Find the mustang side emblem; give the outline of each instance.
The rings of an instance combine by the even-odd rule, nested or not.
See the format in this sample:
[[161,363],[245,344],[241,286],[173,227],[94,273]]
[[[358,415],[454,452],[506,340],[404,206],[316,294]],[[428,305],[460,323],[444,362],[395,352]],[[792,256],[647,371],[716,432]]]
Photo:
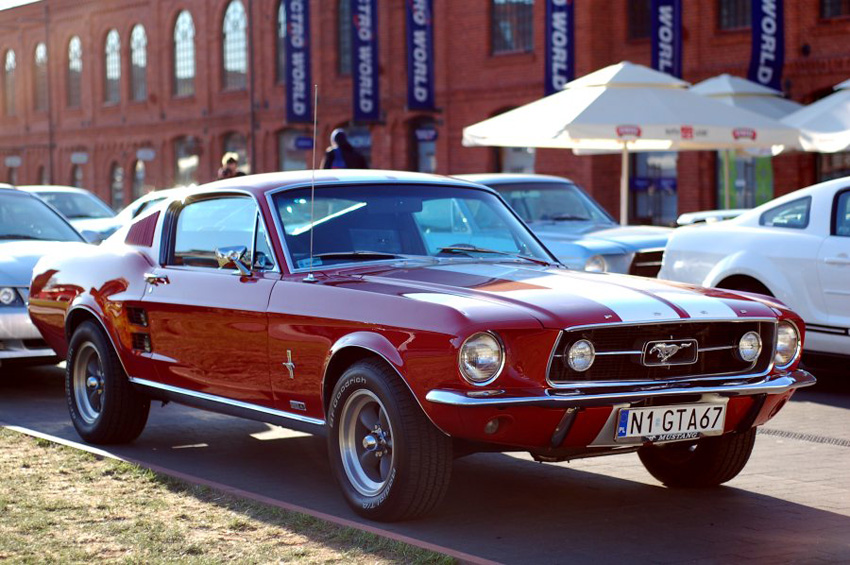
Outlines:
[[660,363],[664,363],[679,351],[689,347],[693,344],[691,342],[687,342],[680,345],[674,344],[660,343],[655,345],[649,350],[649,354],[657,353]]
[[296,366],[292,361],[291,350],[287,350],[287,362],[283,362],[282,365],[288,369],[290,379],[294,379],[294,370]]

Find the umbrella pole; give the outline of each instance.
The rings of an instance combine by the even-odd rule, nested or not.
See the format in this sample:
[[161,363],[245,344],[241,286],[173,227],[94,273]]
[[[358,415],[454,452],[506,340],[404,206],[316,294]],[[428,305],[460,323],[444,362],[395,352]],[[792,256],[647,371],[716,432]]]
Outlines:
[[620,221],[621,225],[628,225],[628,194],[629,168],[627,144],[624,141],[622,150],[621,171],[620,194]]
[[724,184],[724,206],[727,210],[731,208],[730,179],[729,177],[730,173],[730,155],[729,157],[730,150],[722,150]]

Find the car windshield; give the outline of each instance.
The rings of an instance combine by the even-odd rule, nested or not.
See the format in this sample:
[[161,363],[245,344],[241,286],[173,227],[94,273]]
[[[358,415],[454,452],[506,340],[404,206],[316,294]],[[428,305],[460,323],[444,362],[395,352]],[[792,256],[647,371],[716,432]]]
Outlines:
[[66,241],[82,241],[81,236],[50,208],[36,198],[21,194],[0,194],[0,240],[43,240]]
[[536,262],[554,262],[552,258],[496,196],[483,190],[447,186],[387,185],[355,185],[316,188],[311,222],[311,192],[309,188],[285,191],[274,196],[274,204],[283,228],[285,240],[295,267],[303,269],[310,266],[310,231],[313,231],[313,266],[413,256],[468,257],[492,260],[530,260]]
[[602,208],[576,185],[568,182],[543,182],[525,183],[520,182],[501,184],[494,187],[517,213],[527,222],[552,221],[561,221],[565,222],[586,221],[602,224],[615,224],[614,219]]
[[109,218],[115,215],[107,205],[98,200],[96,196],[90,194],[70,192],[59,192],[39,191],[37,195],[60,211],[67,219],[94,218]]

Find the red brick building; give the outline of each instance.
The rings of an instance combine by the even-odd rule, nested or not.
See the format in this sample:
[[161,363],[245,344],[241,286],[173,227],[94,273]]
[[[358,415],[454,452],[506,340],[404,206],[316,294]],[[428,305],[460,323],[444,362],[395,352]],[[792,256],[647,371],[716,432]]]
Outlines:
[[[224,150],[238,150],[253,173],[310,165],[310,150],[303,150],[310,126],[286,124],[285,87],[279,79],[279,0],[44,0],[0,12],[0,182],[78,184],[93,190],[117,207],[143,190],[213,180]],[[498,149],[461,147],[462,127],[543,96],[543,0],[434,0],[436,112],[410,112],[406,107],[405,0],[378,0],[381,122],[361,125],[351,133],[366,147],[373,167],[396,169],[433,169],[443,174],[501,170],[509,156]],[[850,77],[850,3],[840,0],[785,1],[784,90],[789,97],[805,104],[830,92],[832,86]],[[723,72],[745,77],[750,58],[749,0],[684,0],[683,78],[694,83]],[[622,60],[650,65],[650,47],[646,23],[648,0],[575,0],[576,76]],[[312,78],[320,90],[317,162],[334,126],[352,126],[352,81],[339,31],[345,28],[347,0],[311,0]],[[575,156],[569,151],[539,150],[533,160],[534,171],[568,176],[588,189],[611,212],[618,210],[619,156]],[[678,213],[717,207],[717,156],[712,152],[681,153],[675,163],[678,180]],[[773,159],[774,194],[782,194],[850,167],[848,156],[797,154]],[[422,148],[415,134],[421,129],[437,129],[436,141]],[[501,25],[511,28],[511,45],[495,34]]]

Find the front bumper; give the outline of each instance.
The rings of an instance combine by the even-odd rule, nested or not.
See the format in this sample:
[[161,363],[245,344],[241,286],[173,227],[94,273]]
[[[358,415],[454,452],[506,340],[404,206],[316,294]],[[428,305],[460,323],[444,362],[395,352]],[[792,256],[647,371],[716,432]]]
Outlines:
[[31,320],[25,307],[4,307],[0,312],[0,361],[15,359],[27,359],[52,358],[56,356],[55,352],[45,344],[40,333]]

